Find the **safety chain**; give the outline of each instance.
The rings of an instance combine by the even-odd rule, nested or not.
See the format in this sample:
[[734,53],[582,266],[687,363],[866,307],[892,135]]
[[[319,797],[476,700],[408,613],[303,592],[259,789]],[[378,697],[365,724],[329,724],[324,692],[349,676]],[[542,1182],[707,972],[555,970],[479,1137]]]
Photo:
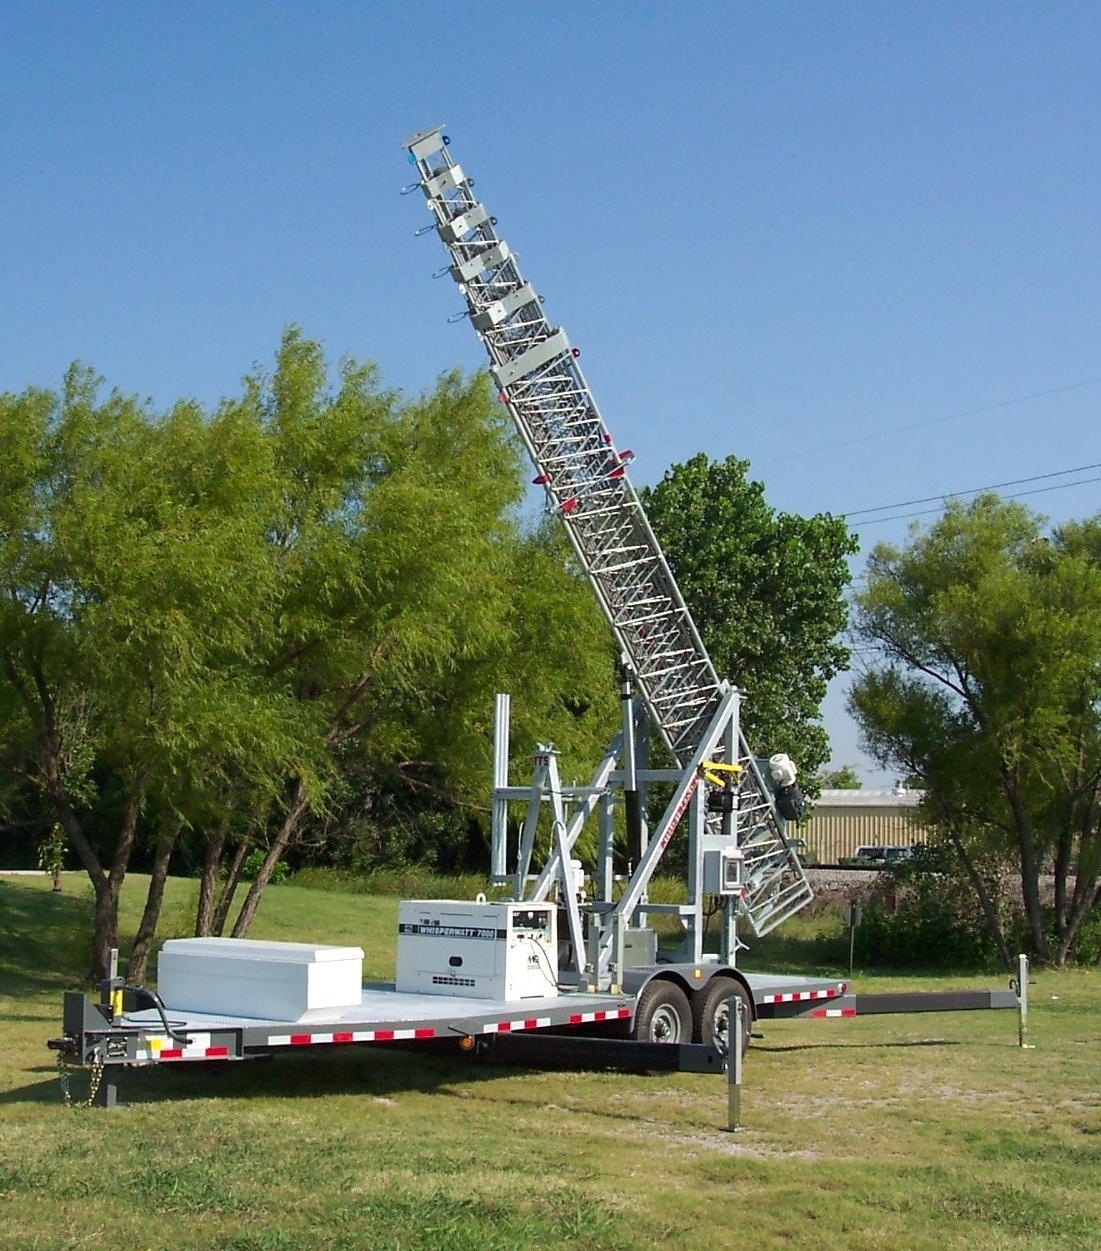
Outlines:
[[83,1101],[74,1101],[71,1094],[69,1076],[71,1069],[79,1066],[68,1066],[64,1057],[59,1051],[57,1061],[64,1103],[69,1108],[80,1109],[92,1107],[97,1097],[103,1076],[105,1064],[98,1052],[93,1055],[90,1068],[90,1082],[88,1098]]

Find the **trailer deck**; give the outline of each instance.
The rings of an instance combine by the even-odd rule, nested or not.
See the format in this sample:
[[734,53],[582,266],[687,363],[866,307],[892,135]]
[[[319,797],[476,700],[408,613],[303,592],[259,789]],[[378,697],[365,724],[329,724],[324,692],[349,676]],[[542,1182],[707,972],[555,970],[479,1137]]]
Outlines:
[[[625,993],[589,993],[563,988],[557,996],[515,1000],[460,997],[398,991],[391,982],[364,985],[358,1006],[293,1021],[174,1009],[140,988],[125,987],[120,978],[107,979],[100,1004],[77,992],[65,993],[62,1036],[49,1043],[64,1064],[91,1067],[97,1074],[102,1106],[115,1104],[119,1069],[161,1064],[239,1061],[276,1053],[284,1049],[320,1046],[400,1044],[450,1040],[471,1051],[500,1036],[523,1033],[568,1034],[575,1040],[574,1058],[594,1034],[607,1040],[610,1035],[647,1056],[655,1043],[631,1039],[636,1013],[648,987],[668,981],[691,993],[694,986],[701,990],[717,975],[733,975],[747,991],[751,1015],[798,1015],[814,1005],[841,1000],[848,987],[842,980],[737,973],[722,966],[665,965],[635,970]],[[685,1036],[670,1048],[662,1065],[697,1071],[722,1071],[726,1061],[721,1047],[691,1043]]]
[[[97,1052],[112,1063],[145,1064],[162,1062],[244,1059],[284,1047],[472,1038],[487,1035],[573,1026],[578,1033],[620,1021],[628,1034],[638,1001],[634,994],[591,994],[566,990],[556,997],[514,1001],[437,996],[397,991],[391,983],[366,984],[358,1006],[311,1020],[296,1022],[190,1011],[150,1008],[104,1015],[103,1007],[74,991],[65,995],[64,1030],[67,1039],[81,1044],[66,1049],[76,1063],[90,1063]],[[743,974],[755,1008],[763,1015],[795,1015],[809,1004],[841,998],[848,987],[841,981],[800,977]],[[639,972],[645,984],[657,977],[680,981],[698,971],[672,965]]]

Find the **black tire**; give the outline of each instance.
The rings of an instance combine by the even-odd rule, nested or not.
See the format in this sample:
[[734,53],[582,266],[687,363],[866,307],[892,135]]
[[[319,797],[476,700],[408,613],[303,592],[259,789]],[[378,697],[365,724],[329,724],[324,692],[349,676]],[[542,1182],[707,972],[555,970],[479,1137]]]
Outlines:
[[640,995],[631,1033],[633,1040],[673,1044],[690,1042],[692,1034],[692,1014],[687,995],[677,984],[666,980],[656,980],[649,982]]
[[720,974],[710,979],[706,986],[693,995],[692,1002],[694,1041],[726,1050],[729,1044],[728,1001],[732,995],[738,996],[743,1004],[741,1049],[743,1056],[749,1045],[752,1017],[751,1001],[745,987],[735,979]]

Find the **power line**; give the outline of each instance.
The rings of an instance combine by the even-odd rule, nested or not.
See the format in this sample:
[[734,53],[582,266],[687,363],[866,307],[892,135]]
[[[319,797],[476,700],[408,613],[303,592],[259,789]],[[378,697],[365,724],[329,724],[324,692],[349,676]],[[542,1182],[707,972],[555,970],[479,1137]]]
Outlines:
[[1101,383],[1101,377],[1091,377],[1074,383],[1009,398],[988,404],[901,426],[879,431],[850,439],[806,448],[794,448],[786,450],[783,457],[775,457],[755,462],[758,466],[762,466],[799,457],[852,446],[882,438],[925,428],[950,421],[991,412],[1016,405],[1065,393]]
[[[893,504],[851,511],[844,514],[846,519],[926,503],[961,497],[1004,488],[1097,469],[1101,469],[1101,462],[1069,469],[1017,479],[963,491],[947,493],[892,503]],[[1063,485],[1077,485],[1072,483]]]
[[[1014,499],[1032,495],[1084,485],[1101,482],[1101,476],[1068,483],[1060,483],[1011,494],[1004,497],[1006,499]],[[883,522],[910,519],[933,514],[941,510],[933,508],[912,513],[894,514],[870,519],[857,525],[857,529]],[[958,495],[946,498],[959,498]]]

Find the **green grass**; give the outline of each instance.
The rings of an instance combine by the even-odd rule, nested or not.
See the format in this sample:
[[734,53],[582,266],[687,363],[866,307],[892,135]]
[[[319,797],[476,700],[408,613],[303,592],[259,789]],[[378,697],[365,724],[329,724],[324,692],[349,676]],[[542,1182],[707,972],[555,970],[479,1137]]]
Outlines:
[[[142,1070],[123,1076],[119,1111],[66,1109],[46,1039],[60,1031],[60,991],[78,983],[86,960],[91,908],[86,886],[73,874],[58,897],[43,879],[0,879],[0,1247],[17,1251],[113,1246],[142,1251],[340,1251],[364,1248],[436,1249],[696,1247],[1050,1249],[1101,1247],[1101,972],[1040,973],[1032,989],[1031,1052],[1016,1048],[1016,1019],[1010,1012],[766,1023],[746,1062],[741,1134],[725,1134],[726,1084],[715,1076],[530,1073],[381,1048],[312,1049],[263,1063]],[[286,885],[265,894],[253,935],[362,945],[367,977],[392,974],[397,900]],[[196,884],[173,879],[167,895],[165,936],[186,932]],[[1002,978],[856,978],[858,989],[994,984]],[[795,925],[784,958],[830,963],[812,927],[800,939]],[[146,883],[136,878],[124,897],[124,928],[135,927]]]

